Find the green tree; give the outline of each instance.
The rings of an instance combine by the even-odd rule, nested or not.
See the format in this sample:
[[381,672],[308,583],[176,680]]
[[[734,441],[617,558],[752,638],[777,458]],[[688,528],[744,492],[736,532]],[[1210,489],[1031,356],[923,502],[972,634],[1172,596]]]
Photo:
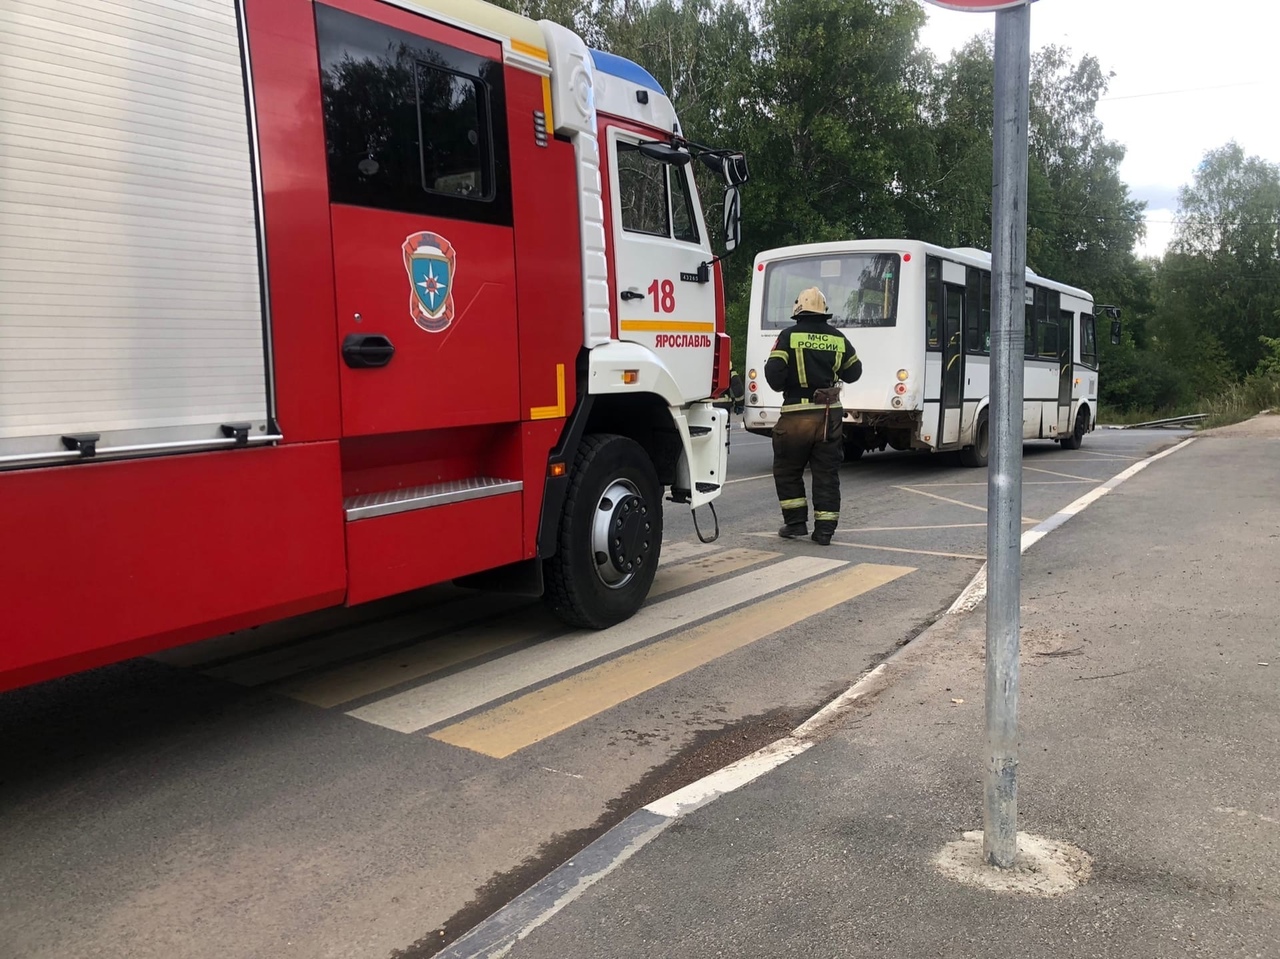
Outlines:
[[1251,371],[1265,355],[1260,337],[1280,335],[1280,166],[1249,156],[1233,141],[1206,154],[1191,183],[1180,191],[1176,238],[1163,266],[1165,323],[1170,326],[1180,321],[1187,349],[1198,349],[1203,344],[1219,343],[1234,373],[1241,374]]

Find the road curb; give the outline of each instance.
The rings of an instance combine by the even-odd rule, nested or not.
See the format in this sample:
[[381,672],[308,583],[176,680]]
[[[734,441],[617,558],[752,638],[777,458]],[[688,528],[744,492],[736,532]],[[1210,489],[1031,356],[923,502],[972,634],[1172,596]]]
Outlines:
[[[861,703],[890,687],[900,672],[894,668],[905,654],[919,650],[932,636],[949,631],[952,623],[976,609],[986,596],[986,563],[948,608],[933,624],[863,675],[847,689],[787,735],[746,756],[637,810],[570,859],[437,954],[437,959],[496,959],[507,954],[513,947],[684,816],[749,783],[809,750],[816,743],[819,734]],[[1022,534],[1020,551],[1024,553],[1036,543],[1150,464],[1194,443],[1192,437],[1137,462]]]

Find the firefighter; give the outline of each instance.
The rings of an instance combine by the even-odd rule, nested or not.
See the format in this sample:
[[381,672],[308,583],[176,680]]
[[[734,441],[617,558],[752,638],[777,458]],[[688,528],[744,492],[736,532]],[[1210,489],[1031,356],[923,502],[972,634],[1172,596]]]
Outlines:
[[806,465],[811,469],[814,507],[814,543],[829,545],[838,523],[840,506],[839,468],[843,460],[842,408],[840,402],[840,382],[852,383],[862,375],[862,364],[849,340],[827,322],[832,317],[821,290],[809,287],[797,297],[792,314],[794,324],[780,333],[764,369],[768,386],[784,395],[781,414],[772,434],[774,457],[773,474],[784,522],[778,534],[786,539],[807,536],[808,507],[803,475]]

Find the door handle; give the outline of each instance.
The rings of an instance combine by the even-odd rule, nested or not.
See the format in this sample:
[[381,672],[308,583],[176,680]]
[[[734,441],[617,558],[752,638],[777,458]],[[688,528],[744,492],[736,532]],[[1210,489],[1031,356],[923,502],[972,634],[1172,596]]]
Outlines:
[[343,341],[342,350],[343,359],[349,367],[354,369],[383,367],[389,363],[395,352],[395,348],[387,336],[380,334],[348,334]]
[[625,301],[635,299],[643,299],[645,294],[630,290],[625,290],[620,293],[621,298]]

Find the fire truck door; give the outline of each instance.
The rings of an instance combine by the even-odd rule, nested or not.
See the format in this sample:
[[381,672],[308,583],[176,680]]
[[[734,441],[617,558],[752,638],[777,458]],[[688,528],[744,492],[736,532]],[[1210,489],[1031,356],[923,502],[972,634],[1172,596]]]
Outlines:
[[612,127],[608,137],[610,189],[619,337],[651,347],[669,369],[687,400],[707,395],[712,376],[716,300],[713,270],[700,277],[699,266],[713,258],[696,197],[691,166],[674,164],[642,154],[638,147],[646,138]]
[[316,4],[337,297],[343,431],[345,436],[409,431],[519,420],[518,367],[511,190],[500,45],[373,0],[340,0],[344,9]]

